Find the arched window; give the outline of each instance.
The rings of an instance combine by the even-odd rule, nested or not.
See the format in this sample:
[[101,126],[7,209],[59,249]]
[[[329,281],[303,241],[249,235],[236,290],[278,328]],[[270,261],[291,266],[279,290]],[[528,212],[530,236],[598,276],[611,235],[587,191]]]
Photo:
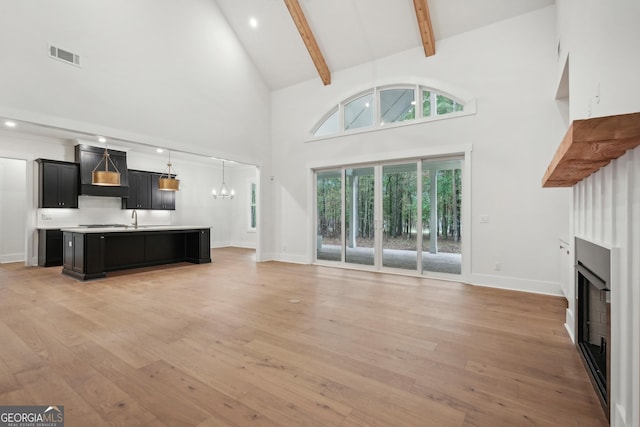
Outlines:
[[[464,102],[457,98],[426,86],[416,85],[399,84],[373,88],[350,97],[344,100],[330,110],[318,124],[313,128],[312,133],[314,137],[324,137],[391,125],[409,124],[418,120],[435,120],[446,115],[456,113],[460,115],[466,113],[466,106]],[[415,107],[422,104],[422,108]]]
[[320,136],[329,135],[337,133],[339,129],[338,112],[338,107],[335,107],[317,127],[314,133],[314,136]]

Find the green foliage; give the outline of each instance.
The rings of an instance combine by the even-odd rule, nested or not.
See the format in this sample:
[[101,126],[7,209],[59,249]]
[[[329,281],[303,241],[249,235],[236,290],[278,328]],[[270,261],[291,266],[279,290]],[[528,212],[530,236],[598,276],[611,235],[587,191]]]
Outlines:
[[427,91],[423,91],[423,117],[430,117],[431,115],[431,92]]
[[385,173],[383,179],[383,225],[385,236],[396,237],[405,236],[409,237],[415,231],[417,206],[416,172],[397,172],[395,173]]
[[317,202],[318,218],[317,231],[319,235],[331,238],[339,238],[341,235],[341,177],[332,175],[324,176],[321,174],[317,174],[317,193],[316,198]]
[[[422,226],[424,231],[435,232],[440,238],[461,241],[461,218],[462,186],[460,169],[436,170],[437,192],[437,224],[431,224],[431,178],[429,170],[423,171],[422,184]],[[417,232],[417,180],[415,171],[393,171],[384,173],[382,182],[383,226],[385,236],[409,238]],[[350,233],[354,196],[356,197],[357,218],[355,218],[356,236],[360,238],[372,239],[374,235],[374,176],[372,167],[370,172],[359,169],[360,175],[352,171],[346,175],[345,190],[345,205],[346,234]],[[317,183],[318,234],[328,238],[340,238],[342,234],[341,225],[341,179],[337,171],[325,176],[318,174]],[[356,195],[352,194],[355,182]]]
[[374,197],[375,199],[373,169],[371,168],[371,174],[348,175],[345,188],[345,209],[346,227],[347,233],[351,232],[351,224],[353,197],[353,184],[356,183],[356,205],[357,209],[356,228],[356,236],[359,238],[374,238]]
[[437,95],[437,114],[440,115],[448,114],[454,112],[461,111],[463,110],[463,106],[457,103],[453,100],[447,97],[441,95]]
[[445,239],[452,239],[459,242],[461,238],[461,208],[462,196],[461,169],[453,169],[451,170],[436,170],[437,192],[437,224],[431,224],[431,177],[429,171],[425,171],[423,177],[423,230],[436,231],[438,236]]

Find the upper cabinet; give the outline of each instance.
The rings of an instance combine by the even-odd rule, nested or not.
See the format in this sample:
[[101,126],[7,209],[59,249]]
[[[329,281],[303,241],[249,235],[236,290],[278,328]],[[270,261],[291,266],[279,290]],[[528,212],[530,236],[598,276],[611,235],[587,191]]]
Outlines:
[[167,210],[175,210],[175,192],[173,191],[159,190],[159,179],[162,175],[154,173],[151,180],[151,201],[152,209]]
[[122,198],[122,204],[124,209],[151,209],[151,186],[152,174],[148,172],[129,170],[128,172],[129,188],[129,198]]
[[128,170],[129,184],[129,193],[127,198],[122,198],[122,209],[140,209],[163,210],[175,210],[175,192],[171,191],[164,191],[159,189],[158,181],[161,175],[160,173],[149,172],[133,170]]
[[39,173],[38,192],[38,208],[78,208],[78,182],[79,172],[78,165],[73,163],[42,159],[37,159]]

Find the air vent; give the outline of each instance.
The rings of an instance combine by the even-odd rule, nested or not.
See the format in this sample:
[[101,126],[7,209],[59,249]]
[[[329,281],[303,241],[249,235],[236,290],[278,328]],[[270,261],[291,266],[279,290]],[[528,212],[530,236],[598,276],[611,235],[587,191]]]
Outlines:
[[60,60],[73,65],[80,66],[80,56],[71,52],[62,49],[52,45],[49,45],[49,57]]

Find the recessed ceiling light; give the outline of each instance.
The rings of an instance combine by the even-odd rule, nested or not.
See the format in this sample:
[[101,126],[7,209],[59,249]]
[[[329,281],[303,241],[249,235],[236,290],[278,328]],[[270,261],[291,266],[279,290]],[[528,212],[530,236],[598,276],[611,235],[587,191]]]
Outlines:
[[258,22],[256,18],[252,17],[249,20],[249,25],[253,28],[257,28],[258,24]]
[[98,136],[98,141],[102,143],[105,143],[106,142],[106,138],[101,136],[99,138]]
[[161,148],[159,148],[155,151],[157,151],[157,153],[163,153],[164,150]]
[[16,123],[12,121],[5,121],[5,126],[10,127],[15,127],[16,125]]

